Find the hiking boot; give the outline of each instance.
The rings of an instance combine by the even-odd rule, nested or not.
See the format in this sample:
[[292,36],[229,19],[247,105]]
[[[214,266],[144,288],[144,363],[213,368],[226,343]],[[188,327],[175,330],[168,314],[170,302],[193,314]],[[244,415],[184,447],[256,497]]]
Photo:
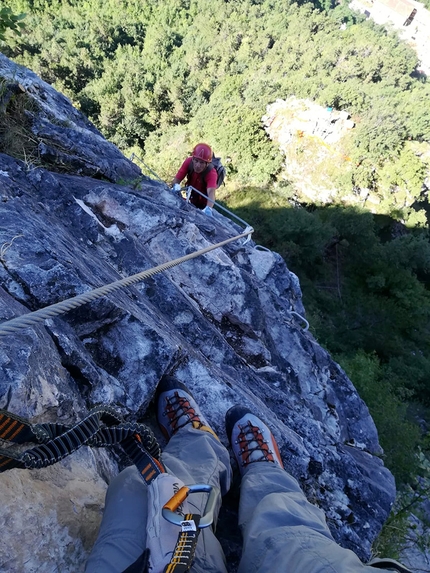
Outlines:
[[157,413],[157,419],[161,430],[167,441],[181,428],[189,424],[196,429],[206,431],[212,434],[218,439],[215,433],[209,426],[187,386],[171,376],[163,376],[158,385],[156,393]]
[[235,458],[238,464],[242,477],[250,464],[257,462],[267,462],[272,463],[283,469],[283,465],[276,441],[269,428],[256,416],[247,408],[239,405],[238,405],[229,409],[226,415],[226,428],[227,432]]

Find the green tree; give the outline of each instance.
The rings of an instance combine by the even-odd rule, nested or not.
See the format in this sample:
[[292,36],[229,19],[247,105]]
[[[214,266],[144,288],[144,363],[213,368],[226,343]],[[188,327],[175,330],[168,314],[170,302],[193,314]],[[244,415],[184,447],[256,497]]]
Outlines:
[[4,7],[0,9],[0,41],[4,42],[6,39],[6,33],[11,32],[18,35],[21,35],[21,31],[24,27],[24,23],[22,21],[26,15],[22,13],[18,14],[14,14],[9,7]]
[[378,429],[379,439],[384,451],[384,461],[395,476],[398,484],[405,482],[416,476],[418,469],[418,461],[416,453],[416,448],[420,440],[419,428],[408,420],[407,407],[396,394],[384,373],[378,358],[373,354],[367,354],[359,350],[355,355],[339,357],[339,362],[348,374],[363,399],[367,405]]

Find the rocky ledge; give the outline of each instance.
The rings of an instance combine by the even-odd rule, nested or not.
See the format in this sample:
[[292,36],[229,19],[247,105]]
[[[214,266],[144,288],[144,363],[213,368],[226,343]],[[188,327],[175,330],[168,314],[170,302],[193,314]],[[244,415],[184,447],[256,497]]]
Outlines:
[[[376,430],[367,408],[343,371],[302,325],[303,308],[298,280],[279,255],[241,239],[78,309],[0,339],[0,407],[34,421],[72,423],[81,420],[91,407],[101,403],[113,406],[128,420],[143,419],[157,432],[152,401],[157,383],[163,374],[173,374],[189,386],[210,423],[225,444],[224,413],[237,402],[248,406],[268,422],[278,442],[286,467],[298,479],[310,500],[324,509],[335,539],[365,560],[393,504],[395,488],[393,477],[383,464]],[[98,178],[61,171],[58,163],[35,168],[6,154],[0,154],[1,221],[0,234],[0,322],[5,321],[166,262],[238,234],[238,226],[218,212],[212,220],[156,182],[144,178],[137,186],[118,185],[119,179],[135,180],[140,172],[71,106],[70,102],[30,72],[1,57],[0,78],[19,80],[28,97],[37,99],[39,112],[33,112],[32,123],[36,139],[56,124],[61,134],[63,152],[93,166]],[[14,469],[0,475],[0,499],[4,526],[0,546],[1,569],[10,573],[81,571],[98,531],[108,480],[125,464],[117,451],[82,449],[54,466],[33,471]],[[228,525],[218,529],[234,572],[240,543],[230,537]],[[224,512],[234,512],[235,495],[229,496]]]

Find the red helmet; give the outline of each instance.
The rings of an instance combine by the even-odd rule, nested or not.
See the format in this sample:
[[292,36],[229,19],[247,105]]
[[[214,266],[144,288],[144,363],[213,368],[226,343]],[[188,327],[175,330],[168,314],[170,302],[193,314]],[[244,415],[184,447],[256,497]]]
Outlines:
[[212,162],[213,154],[212,150],[210,146],[204,143],[200,143],[195,146],[193,150],[192,155],[194,158],[199,159],[208,163]]

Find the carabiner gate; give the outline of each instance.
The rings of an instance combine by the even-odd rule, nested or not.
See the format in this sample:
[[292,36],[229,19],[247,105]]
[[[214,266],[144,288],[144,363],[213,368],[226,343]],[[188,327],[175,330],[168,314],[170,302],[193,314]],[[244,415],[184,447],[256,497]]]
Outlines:
[[218,496],[220,492],[217,487],[204,484],[196,484],[194,485],[184,486],[162,507],[162,515],[164,519],[175,525],[181,526],[184,518],[181,514],[175,513],[176,510],[183,501],[187,498],[190,493],[198,493],[202,492],[210,494],[209,495],[205,508],[204,513],[201,517],[199,525],[199,530],[208,527],[213,523],[215,507]]

